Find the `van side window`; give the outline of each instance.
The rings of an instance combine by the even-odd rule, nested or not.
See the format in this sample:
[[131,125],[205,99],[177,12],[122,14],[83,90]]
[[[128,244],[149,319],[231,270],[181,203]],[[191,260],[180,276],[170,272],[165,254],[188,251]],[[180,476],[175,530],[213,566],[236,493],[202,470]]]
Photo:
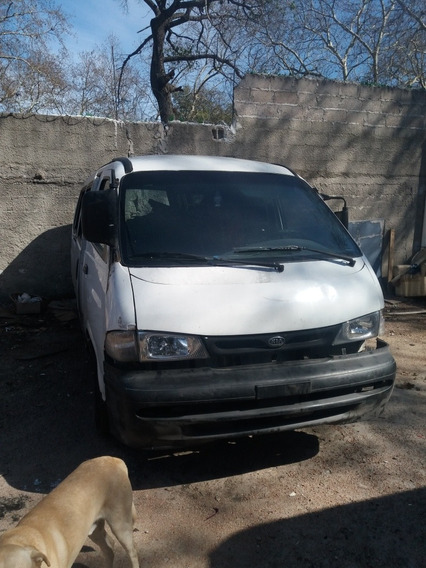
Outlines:
[[109,175],[108,177],[104,177],[101,182],[101,184],[99,188],[100,191],[108,189],[110,189],[111,185],[111,178]]
[[[104,262],[108,262],[109,251],[109,247],[102,243],[92,243],[94,247],[104,261]],[[103,191],[112,188],[111,178],[111,174],[110,172],[102,178],[98,191]]]

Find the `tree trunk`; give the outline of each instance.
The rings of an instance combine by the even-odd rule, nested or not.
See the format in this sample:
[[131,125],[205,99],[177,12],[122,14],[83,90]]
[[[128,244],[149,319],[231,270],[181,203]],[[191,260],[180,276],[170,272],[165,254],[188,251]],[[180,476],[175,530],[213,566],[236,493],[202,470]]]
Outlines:
[[164,62],[164,45],[167,21],[160,15],[151,20],[151,26],[153,41],[153,48],[150,72],[150,81],[152,91],[157,101],[158,105],[161,122],[166,124],[173,119],[173,110],[171,93],[172,93],[170,82],[173,77],[173,73],[166,73]]

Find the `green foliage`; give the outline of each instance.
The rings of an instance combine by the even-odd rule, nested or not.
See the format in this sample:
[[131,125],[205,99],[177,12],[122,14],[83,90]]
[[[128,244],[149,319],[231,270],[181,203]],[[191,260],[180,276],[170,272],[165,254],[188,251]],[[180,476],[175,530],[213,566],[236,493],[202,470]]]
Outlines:
[[175,119],[181,121],[215,124],[223,123],[230,124],[232,120],[233,109],[232,102],[227,99],[223,92],[216,88],[209,89],[204,86],[199,92],[194,92],[189,86],[185,86],[182,90],[174,93],[173,98],[173,106],[175,113]]

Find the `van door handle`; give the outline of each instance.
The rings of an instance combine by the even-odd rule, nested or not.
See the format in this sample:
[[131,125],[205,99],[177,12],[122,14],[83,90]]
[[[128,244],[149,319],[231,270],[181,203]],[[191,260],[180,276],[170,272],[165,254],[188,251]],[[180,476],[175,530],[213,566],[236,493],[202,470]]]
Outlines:
[[87,274],[88,272],[88,265],[86,264],[84,264],[82,270],[84,274]]

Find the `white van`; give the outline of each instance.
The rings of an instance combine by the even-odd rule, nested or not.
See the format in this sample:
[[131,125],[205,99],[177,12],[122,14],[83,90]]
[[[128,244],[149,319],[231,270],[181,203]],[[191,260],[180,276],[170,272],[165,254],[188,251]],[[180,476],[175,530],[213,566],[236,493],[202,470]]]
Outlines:
[[384,301],[380,285],[367,259],[317,191],[286,167],[232,158],[160,155],[116,159],[100,168],[83,186],[75,215],[72,238],[72,275],[83,327],[97,362],[98,421],[125,444],[137,447],[172,447],[294,429],[324,423],[347,422],[379,413],[392,393],[395,377],[395,363],[387,344],[378,337],[382,330]]

